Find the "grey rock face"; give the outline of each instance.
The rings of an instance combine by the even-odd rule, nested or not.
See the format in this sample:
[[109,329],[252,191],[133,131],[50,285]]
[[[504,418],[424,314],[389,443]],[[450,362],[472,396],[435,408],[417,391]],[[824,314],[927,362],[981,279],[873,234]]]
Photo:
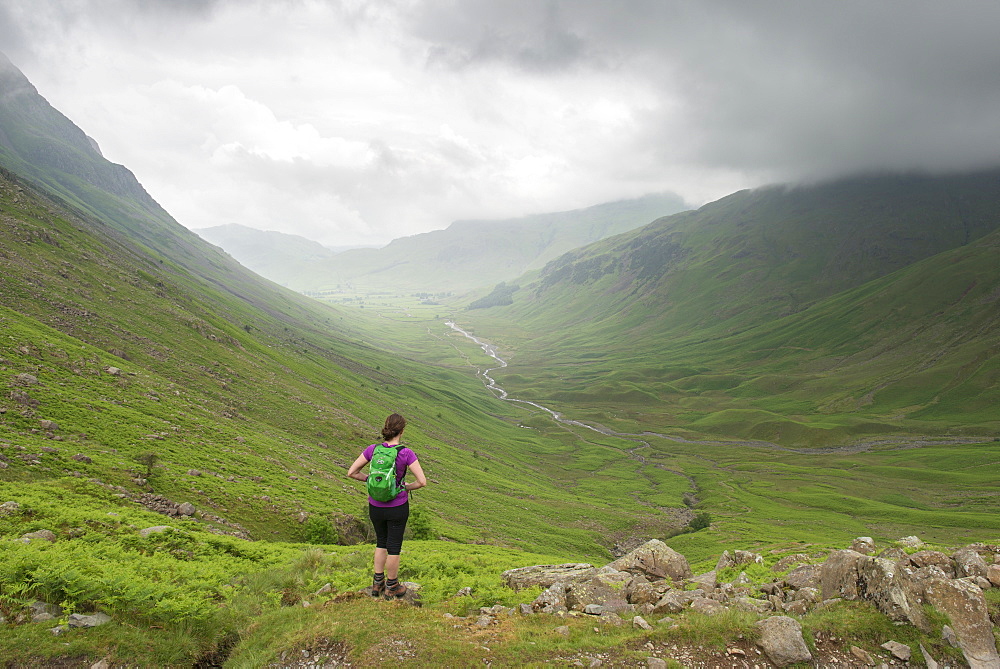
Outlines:
[[959,578],[972,576],[977,577],[987,577],[988,565],[978,553],[972,547],[966,547],[955,552],[953,556],[956,568],[956,576]]
[[888,651],[897,659],[904,661],[904,662],[909,661],[912,653],[910,647],[904,644],[894,641],[890,641],[881,645],[882,648]]
[[692,574],[689,563],[686,558],[669,547],[661,541],[653,539],[610,564],[614,569],[635,574],[640,573],[648,577],[677,580],[690,578]]
[[796,568],[789,572],[784,578],[784,582],[787,586],[797,590],[804,588],[819,588],[821,581],[821,565],[804,565]]
[[559,612],[566,612],[568,609],[566,602],[566,598],[567,584],[560,582],[553,584],[538,596],[532,603],[532,608],[535,612],[552,614]]
[[624,585],[622,579],[602,574],[585,581],[577,582],[570,584],[566,593],[566,606],[571,610],[584,611],[588,604],[597,604],[603,606],[604,610],[613,611],[626,610],[628,603],[625,598]]
[[858,599],[858,562],[866,557],[852,550],[833,551],[821,567],[821,588],[823,599],[838,597],[848,600]]
[[875,541],[870,537],[857,537],[853,542],[850,548],[855,551],[864,555],[869,555],[875,553]]
[[56,542],[56,535],[50,530],[44,529],[22,535],[21,539],[29,541],[34,540],[42,540],[50,542]]
[[905,557],[905,560],[917,568],[921,568],[931,566],[935,566],[939,568],[950,578],[955,578],[955,572],[954,563],[950,557],[942,552],[930,550],[924,550]]
[[541,565],[517,568],[503,572],[501,578],[506,586],[515,590],[519,590],[535,586],[547,588],[558,582],[567,583],[586,580],[596,575],[597,571],[592,565],[583,563],[567,563],[558,565]]
[[73,614],[69,615],[68,623],[70,627],[79,627],[90,628],[99,626],[112,621],[111,617],[103,613],[99,612],[91,615]]
[[154,526],[146,528],[139,530],[139,535],[145,538],[155,533],[161,533],[170,530],[176,529],[170,526],[162,525],[160,526]]
[[925,589],[927,600],[933,607],[949,617],[960,647],[971,669],[995,669],[1000,666],[1000,657],[996,649],[996,643],[982,590],[968,581],[933,578],[928,581]]
[[762,632],[757,644],[774,664],[781,668],[790,664],[809,661],[813,658],[803,638],[801,626],[795,619],[785,616],[773,616],[756,623]]

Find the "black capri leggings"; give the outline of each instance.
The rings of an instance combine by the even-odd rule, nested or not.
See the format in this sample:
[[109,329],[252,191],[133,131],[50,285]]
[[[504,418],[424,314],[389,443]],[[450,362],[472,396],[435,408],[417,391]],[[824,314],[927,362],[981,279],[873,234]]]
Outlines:
[[376,535],[376,546],[387,550],[387,555],[400,555],[403,537],[409,513],[408,501],[401,505],[393,507],[379,507],[369,504],[369,513]]

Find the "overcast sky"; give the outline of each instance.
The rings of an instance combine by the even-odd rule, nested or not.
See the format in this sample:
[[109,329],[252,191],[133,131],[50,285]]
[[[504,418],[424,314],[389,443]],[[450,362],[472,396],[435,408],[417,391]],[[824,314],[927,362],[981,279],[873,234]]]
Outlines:
[[907,169],[952,170],[1000,163],[1000,3],[995,0],[788,0],[781,2],[742,0],[4,0],[0,6],[0,47],[50,102],[98,141],[106,157],[130,168],[158,202],[190,229],[230,223],[300,234],[332,246],[383,243],[393,238],[444,227],[457,218],[494,218],[571,209],[652,192],[674,191],[694,206],[761,183],[823,179],[859,171]]

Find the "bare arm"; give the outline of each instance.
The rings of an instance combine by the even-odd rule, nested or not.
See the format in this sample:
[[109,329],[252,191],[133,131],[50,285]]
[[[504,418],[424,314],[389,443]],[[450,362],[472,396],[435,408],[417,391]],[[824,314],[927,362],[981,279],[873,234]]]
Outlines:
[[348,477],[359,481],[365,482],[367,479],[367,475],[361,472],[364,466],[369,463],[362,453],[356,460],[355,460],[349,468],[347,474]]
[[427,485],[427,481],[419,461],[414,461],[408,465],[408,471],[412,472],[416,480],[405,484],[406,490],[411,491],[421,488]]

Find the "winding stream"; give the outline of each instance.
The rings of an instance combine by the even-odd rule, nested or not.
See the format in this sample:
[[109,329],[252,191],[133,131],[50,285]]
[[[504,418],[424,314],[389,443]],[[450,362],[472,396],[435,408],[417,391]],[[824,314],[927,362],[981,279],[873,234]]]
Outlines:
[[507,367],[507,362],[498,355],[496,346],[482,340],[462,328],[449,319],[446,324],[454,331],[463,335],[478,345],[489,356],[498,362],[498,366],[477,371],[477,375],[483,379],[486,387],[500,399],[532,406],[547,413],[558,423],[587,429],[605,435],[637,442],[640,446],[627,452],[642,463],[646,460],[634,452],[638,449],[651,446],[642,437],[654,437],[679,443],[761,447],[803,454],[843,453],[847,454],[865,452],[881,447],[890,450],[917,448],[921,446],[978,443],[983,439],[971,438],[884,438],[844,445],[815,448],[793,448],[767,441],[729,440],[690,440],[675,436],[649,431],[638,433],[621,433],[599,425],[593,425],[563,417],[561,413],[532,401],[509,397],[507,391],[498,385],[490,372]]
[[455,331],[460,333],[478,345],[490,357],[497,361],[498,366],[477,371],[477,375],[481,377],[489,390],[502,400],[529,405],[547,413],[556,421],[560,423],[585,428],[609,436],[621,437],[626,436],[603,427],[597,427],[578,421],[564,418],[560,413],[535,402],[509,397],[507,391],[498,385],[490,373],[496,370],[507,367],[507,362],[498,355],[496,346],[481,340],[460,327],[452,321],[446,321],[447,325]]
[[[460,327],[452,321],[446,321],[447,325],[456,332],[460,333],[478,345],[488,356],[497,361],[498,365],[484,370],[477,370],[477,375],[483,379],[487,388],[501,400],[529,405],[547,413],[558,423],[587,429],[606,436],[611,436],[634,442],[636,446],[625,451],[627,455],[644,466],[652,466],[687,479],[693,491],[697,491],[697,486],[693,478],[685,472],[673,469],[659,463],[649,463],[638,451],[652,447],[642,436],[653,436],[680,442],[695,443],[678,438],[651,432],[645,432],[641,434],[620,433],[603,426],[596,426],[563,417],[559,412],[535,402],[510,397],[506,390],[499,386],[489,373],[507,367],[507,362],[498,355],[496,346],[482,340]],[[682,524],[691,520],[693,512],[680,510],[683,517]],[[692,500],[696,500],[693,493],[689,493]],[[666,507],[660,510],[669,511]]]

